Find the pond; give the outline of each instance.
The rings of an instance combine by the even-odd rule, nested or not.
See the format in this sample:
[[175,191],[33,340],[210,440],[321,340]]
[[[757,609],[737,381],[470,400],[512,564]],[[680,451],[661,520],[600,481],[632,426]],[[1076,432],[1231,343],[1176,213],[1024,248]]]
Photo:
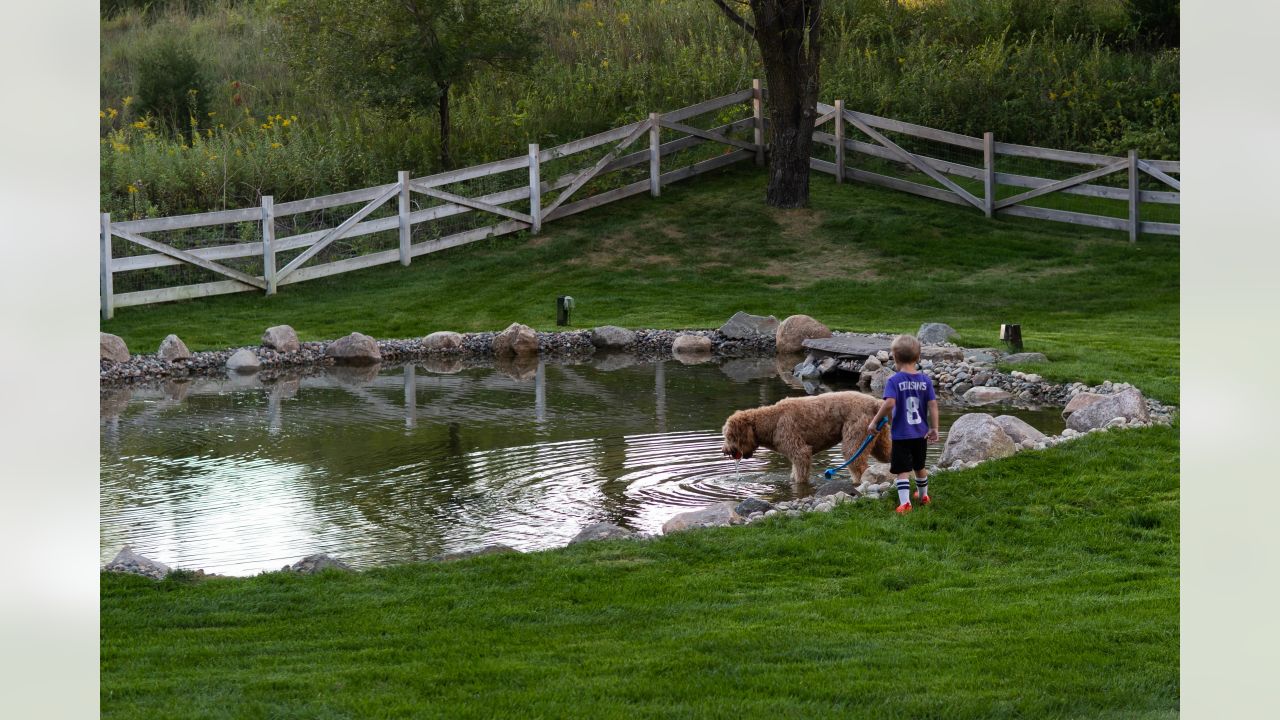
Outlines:
[[[563,546],[587,524],[607,520],[642,532],[657,532],[673,514],[721,500],[757,496],[776,501],[794,497],[787,458],[764,450],[739,465],[721,455],[720,427],[731,412],[807,392],[771,358],[688,365],[673,361],[640,363],[624,356],[600,358],[589,364],[539,364],[518,370],[440,363],[329,372],[265,383],[255,376],[173,382],[150,388],[103,390],[101,421],[100,554],[105,564],[123,544],[171,566],[239,576],[277,569],[313,552],[327,552],[359,568],[426,559],[443,553],[499,542],[524,551]],[[984,408],[986,412],[1015,414],[1048,434],[1064,427],[1057,408]],[[840,461],[834,449],[815,459],[814,473]],[[943,404],[942,433],[964,408]],[[931,447],[930,461],[935,463],[941,444]]]

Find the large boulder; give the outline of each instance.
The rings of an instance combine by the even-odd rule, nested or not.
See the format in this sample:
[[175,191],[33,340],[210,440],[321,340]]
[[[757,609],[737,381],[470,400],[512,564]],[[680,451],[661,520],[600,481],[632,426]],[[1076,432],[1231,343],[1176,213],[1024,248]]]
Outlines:
[[345,563],[324,553],[319,553],[306,556],[293,564],[285,566],[282,571],[292,572],[302,574],[315,574],[325,570],[352,571],[351,567]]
[[192,357],[192,353],[178,336],[174,334],[169,334],[162,341],[156,353],[161,359],[172,362],[178,360],[188,359]]
[[964,393],[962,397],[965,402],[971,405],[983,405],[1006,401],[1012,397],[1011,393],[997,387],[983,386],[977,386],[969,389]]
[[719,330],[721,334],[728,338],[735,339],[747,339],[774,335],[779,327],[779,323],[775,316],[758,316],[739,311],[732,316]]
[[1145,399],[1140,391],[1135,388],[1131,388],[1112,395],[1107,395],[1087,406],[1072,413],[1067,420],[1067,427],[1081,433],[1090,429],[1105,427],[1115,418],[1123,418],[1127,422],[1149,422],[1150,418]]
[[735,510],[735,503],[730,501],[713,504],[703,509],[678,514],[669,519],[663,526],[663,533],[668,534],[696,528],[724,526],[742,524],[745,520]]
[[122,339],[116,335],[100,332],[100,359],[118,363],[126,362],[130,359],[130,355],[126,345]]
[[1072,397],[1062,411],[1061,415],[1064,419],[1068,419],[1072,414],[1102,399],[1107,396],[1101,394],[1089,392],[1080,392]]
[[1009,415],[996,416],[995,420],[1016,445],[1021,445],[1028,440],[1037,443],[1046,439],[1045,434],[1019,418]]
[[856,484],[847,478],[838,477],[824,483],[815,489],[814,494],[815,497],[823,497],[832,496],[842,492],[853,497],[857,495]]
[[616,326],[602,326],[592,330],[590,339],[594,347],[602,349],[623,349],[633,344],[635,340],[635,333],[630,330]]
[[246,348],[241,348],[231,355],[226,364],[226,369],[234,373],[245,374],[251,374],[257,372],[260,368],[260,363],[258,358],[255,353]]
[[294,329],[288,325],[277,325],[266,329],[261,338],[261,344],[265,347],[284,353],[297,352],[300,348],[300,343]]
[[1043,363],[1048,362],[1048,358],[1042,353],[1036,352],[1025,352],[1007,355],[1000,361],[1005,364],[1038,363]]
[[739,515],[745,518],[754,513],[764,513],[775,508],[773,504],[758,498],[751,497],[741,500],[735,507],[735,512]]
[[922,345],[934,345],[946,342],[952,337],[956,335],[957,331],[946,323],[923,323],[920,327],[917,333],[917,337]]
[[789,316],[778,325],[775,333],[776,347],[776,353],[798,353],[803,351],[802,341],[811,339],[828,338],[833,336],[832,331],[824,325],[810,316],[801,314]]
[[532,356],[538,354],[538,341],[536,333],[532,328],[519,323],[513,323],[494,338],[493,343],[494,354],[498,357]]
[[117,554],[102,570],[110,572],[120,572],[140,575],[154,579],[162,579],[170,572],[170,568],[165,564],[145,557],[133,551],[130,545],[125,545]]
[[972,413],[961,416],[951,425],[939,464],[944,467],[960,462],[980,462],[990,459],[1007,457],[1014,454],[1015,448],[1014,442],[994,418],[986,413]]
[[423,341],[423,346],[426,351],[431,352],[447,352],[459,350],[463,347],[463,338],[461,334],[451,331],[436,331],[426,336]]
[[635,532],[609,522],[599,522],[585,527],[567,544],[571,545],[590,541],[635,538]]
[[337,364],[362,365],[369,365],[381,362],[382,357],[379,346],[373,338],[358,332],[354,332],[347,336],[331,342],[326,349],[325,355],[334,359]]

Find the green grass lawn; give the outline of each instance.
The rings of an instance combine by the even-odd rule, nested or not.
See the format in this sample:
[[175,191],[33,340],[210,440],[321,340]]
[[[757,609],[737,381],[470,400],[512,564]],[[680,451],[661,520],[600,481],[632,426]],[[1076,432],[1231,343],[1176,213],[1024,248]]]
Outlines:
[[888,499],[842,506],[832,513],[775,519],[760,525],[685,533],[645,542],[595,543],[547,552],[306,577],[281,574],[199,582],[102,575],[101,688],[103,717],[294,718],[436,717],[443,718],[607,717],[1128,718],[1176,716],[1179,701],[1178,430],[1156,428],[1110,433],[935,478],[936,504],[899,518]]
[[[1176,427],[1110,432],[935,479],[936,505],[898,518],[889,500],[844,506],[832,513],[666,537],[645,543],[605,542],[547,552],[308,577],[279,574],[200,582],[101,576],[101,696],[104,717],[416,718],[581,717],[1158,718],[1177,716],[1179,703],[1178,431]],[[492,330],[517,321],[552,330],[556,294],[574,295],[576,326],[714,327],[738,309],[780,316],[807,312],[839,330],[914,331],[922,321],[948,321],[968,345],[993,345],[1001,322],[1021,322],[1028,347],[1051,357],[1041,372],[1065,380],[1125,380],[1166,401],[1178,401],[1178,240],[1151,236],[1132,246],[1123,235],[1019,219],[991,221],[958,207],[873,188],[835,184],[815,174],[812,210],[780,212],[763,207],[764,174],[743,169],[666,188],[662,199],[637,198],[549,225],[541,236],[497,239],[419,259],[408,269],[389,266],[284,288],[270,300],[251,294],[123,310],[103,330],[122,335],[135,351],[150,351],[171,331],[197,349],[254,343],[267,325],[289,322],[304,339],[332,338],[356,329],[378,337],[411,337],[439,329]]]
[[778,211],[763,206],[765,175],[752,167],[667,186],[661,198],[637,197],[549,224],[541,236],[513,235],[417,258],[409,268],[392,265],[286,286],[272,298],[250,293],[123,309],[102,330],[120,335],[134,352],[153,352],[165,335],[176,332],[194,350],[257,343],[266,326],[290,323],[304,340],[332,339],[356,330],[380,338],[407,338],[439,330],[498,330],[517,320],[541,330],[554,329],[556,295],[571,294],[578,303],[571,319],[579,328],[611,323],[631,327],[717,327],[736,310],[779,316],[805,312],[839,330],[914,332],[924,320],[948,322],[970,346],[996,345],[1000,323],[1021,322],[1027,349],[1044,351],[1054,362],[1035,370],[1061,380],[1129,381],[1166,402],[1178,400],[1178,238],[1149,236],[1131,245],[1124,234],[1020,218],[988,220],[971,210],[901,193],[813,176],[812,210]]

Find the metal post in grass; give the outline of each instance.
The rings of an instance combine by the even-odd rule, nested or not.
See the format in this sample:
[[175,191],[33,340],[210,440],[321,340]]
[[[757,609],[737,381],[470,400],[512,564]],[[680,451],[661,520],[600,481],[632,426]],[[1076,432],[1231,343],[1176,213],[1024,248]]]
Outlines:
[[540,232],[542,221],[540,167],[540,147],[538,143],[529,144],[529,213],[531,220],[530,231],[533,235]]
[[113,316],[113,301],[112,252],[111,243],[112,235],[110,213],[102,213],[100,217],[100,292],[101,314],[103,320],[110,320]]
[[845,166],[844,119],[844,105],[843,100],[836,99],[835,104],[835,114],[834,121],[836,180],[838,184],[843,183]]
[[265,292],[267,296],[275,295],[277,288],[277,276],[275,252],[275,224],[273,196],[264,195],[261,199],[262,219],[263,276],[266,284]]
[[763,91],[761,81],[757,79],[752,79],[752,96],[754,144],[756,153],[755,158],[756,165],[765,165],[764,125],[763,110]]
[[660,167],[661,147],[660,132],[660,113],[649,113],[650,126],[649,131],[649,145],[650,194],[653,198],[661,195],[661,172]]
[[994,206],[996,182],[995,177],[996,172],[995,165],[994,138],[992,132],[988,131],[983,133],[984,183],[983,207],[986,218],[992,218],[994,213]]
[[1139,174],[1137,151],[1131,149],[1128,153],[1129,206],[1129,236],[1130,242],[1136,242],[1138,238],[1140,221],[1139,216]]
[[409,266],[411,262],[411,234],[410,211],[411,206],[410,171],[398,171],[398,178],[399,189],[398,202],[399,257],[401,266]]

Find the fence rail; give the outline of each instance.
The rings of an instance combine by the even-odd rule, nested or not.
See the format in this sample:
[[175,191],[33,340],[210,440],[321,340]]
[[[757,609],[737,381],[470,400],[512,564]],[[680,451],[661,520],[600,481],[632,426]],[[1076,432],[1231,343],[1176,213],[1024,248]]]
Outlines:
[[[264,196],[259,207],[117,222],[101,214],[101,314],[111,319],[115,308],[246,291],[275,294],[281,286],[393,262],[408,266],[414,257],[522,230],[537,234],[546,223],[634,195],[660,195],[663,186],[742,161],[764,164],[767,148],[763,103],[767,94],[757,79],[750,88],[546,149],[532,143],[525,155],[417,178],[402,170],[394,183],[276,204],[272,196]],[[1140,220],[1141,204],[1179,205],[1179,162],[1104,155],[995,142],[990,132],[979,138],[849,110],[838,99],[834,105],[818,103],[818,127],[832,126],[832,132],[814,129],[815,146],[833,150],[833,159],[811,158],[811,167],[836,178],[871,184],[969,207],[988,215],[1021,216],[1126,231],[1134,241],[1140,232],[1178,235],[1178,223]],[[187,265],[220,279],[114,293],[116,275]],[[1124,218],[1025,204],[1054,194],[1126,203]],[[187,249],[150,236],[157,233],[240,225],[242,236]],[[1089,170],[1058,179],[996,169],[998,157],[1089,166]],[[361,205],[332,226],[276,237],[280,219],[350,206]],[[379,250],[375,242],[353,257],[320,260],[335,243],[395,231],[396,245]],[[469,212],[496,222],[414,241],[414,231]],[[664,170],[662,164],[707,144],[724,149],[721,155],[697,154]],[[937,157],[946,146],[981,155],[980,163]],[[1122,171],[1128,178],[1123,187],[1095,182]],[[261,263],[254,272],[228,265],[226,261]],[[725,109],[740,106],[741,117],[724,122]],[[1141,174],[1159,184],[1160,189],[1141,189]],[[118,240],[135,254],[115,255],[113,245]],[[458,188],[476,180],[502,187]],[[935,143],[934,152],[908,146],[913,142]],[[556,170],[567,158],[578,163],[565,173]],[[612,174],[629,172],[637,179],[601,179]],[[243,238],[244,228],[255,225],[254,239]],[[591,161],[586,154],[605,151]]]

